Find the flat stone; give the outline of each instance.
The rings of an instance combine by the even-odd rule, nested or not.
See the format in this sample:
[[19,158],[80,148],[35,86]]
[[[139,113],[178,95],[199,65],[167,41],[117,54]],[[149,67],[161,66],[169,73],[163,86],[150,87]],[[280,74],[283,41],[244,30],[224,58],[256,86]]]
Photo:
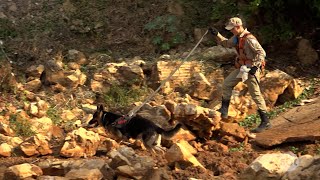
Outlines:
[[257,135],[253,142],[260,146],[269,147],[289,142],[307,141],[311,141],[320,140],[320,96],[311,102],[302,106],[295,107],[283,114],[276,118],[271,120],[272,128],[269,129],[257,134]]

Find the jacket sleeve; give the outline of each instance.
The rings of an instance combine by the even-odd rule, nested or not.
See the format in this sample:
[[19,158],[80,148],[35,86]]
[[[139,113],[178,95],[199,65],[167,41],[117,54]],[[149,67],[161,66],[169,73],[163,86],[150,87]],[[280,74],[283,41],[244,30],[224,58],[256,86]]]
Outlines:
[[219,33],[218,34],[216,38],[218,43],[219,44],[223,46],[228,48],[235,47],[237,43],[237,38],[238,37],[234,36],[229,39],[226,38]]
[[262,61],[265,60],[266,54],[265,50],[262,47],[258,41],[254,38],[247,38],[247,42],[248,46],[252,51],[254,55],[252,60],[253,66],[261,67],[260,66]]

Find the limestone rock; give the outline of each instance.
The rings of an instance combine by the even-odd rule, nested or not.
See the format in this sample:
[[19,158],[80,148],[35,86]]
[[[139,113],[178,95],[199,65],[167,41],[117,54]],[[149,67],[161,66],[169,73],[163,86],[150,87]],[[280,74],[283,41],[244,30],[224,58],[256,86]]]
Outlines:
[[100,139],[98,134],[91,131],[87,131],[87,130],[83,128],[79,128],[79,129],[73,131],[69,133],[65,139],[65,142],[59,154],[65,157],[90,157],[94,155],[95,155],[97,149],[100,143]]
[[312,48],[310,41],[306,39],[301,39],[299,43],[298,44],[297,51],[297,55],[300,61],[303,65],[311,65],[315,63],[316,63],[317,60],[319,60],[318,54],[316,50]]
[[241,176],[241,179],[259,179],[259,180],[272,178],[273,179],[279,179],[289,170],[290,166],[294,163],[297,158],[295,155],[289,154],[275,153],[271,153],[273,154],[264,154],[255,159],[245,171]]
[[[165,157],[168,162],[169,163],[173,163],[177,162],[178,163],[182,166],[184,167],[193,166],[198,166],[204,168],[202,164],[196,159],[188,149],[189,146],[187,146],[186,148],[185,143],[179,143],[179,142],[175,144],[166,152]],[[193,149],[192,151],[194,151]]]
[[31,178],[35,178],[41,176],[43,173],[42,169],[34,164],[25,163],[23,164],[15,165],[10,167],[6,170],[4,175],[4,179],[20,179]]

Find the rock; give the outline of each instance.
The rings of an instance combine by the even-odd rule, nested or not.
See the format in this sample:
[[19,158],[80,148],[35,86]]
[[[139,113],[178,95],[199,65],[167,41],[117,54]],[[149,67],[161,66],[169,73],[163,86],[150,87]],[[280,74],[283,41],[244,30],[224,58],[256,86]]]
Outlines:
[[317,98],[316,100],[303,106],[295,107],[291,109],[285,113],[272,120],[273,127],[260,133],[259,132],[253,142],[260,146],[269,147],[287,142],[305,141],[309,141],[320,140],[320,131],[319,133],[320,125],[320,98]]
[[289,154],[275,153],[271,153],[273,154],[264,154],[255,159],[244,172],[240,175],[241,179],[245,180],[250,179],[254,180],[257,179],[279,179],[289,170],[290,166],[294,163],[297,158],[295,155]]
[[34,92],[40,89],[41,87],[41,83],[40,79],[33,79],[35,80],[28,81],[24,86],[26,90]]
[[13,147],[10,145],[6,143],[2,143],[1,145],[0,143],[0,156],[9,157],[11,156],[11,152],[13,151]]
[[220,128],[219,132],[221,135],[222,136],[226,135],[228,136],[232,136],[236,138],[237,140],[242,141],[246,138],[246,132],[244,128],[242,127],[237,123],[221,123],[221,130]]
[[210,151],[217,152],[229,152],[229,147],[221,143],[216,142],[216,141],[211,140],[209,141],[208,141],[205,143],[203,148]]
[[52,151],[49,146],[48,138],[40,134],[38,134],[34,136],[29,138],[24,142],[20,145],[21,150],[23,151],[25,155],[29,156],[40,155],[47,155],[52,153]]
[[68,179],[73,179],[90,180],[98,180],[103,179],[103,175],[99,169],[86,169],[83,168],[79,169],[73,169],[68,172],[65,176]]
[[[167,81],[166,85],[159,91],[165,92],[167,93],[172,91],[175,87],[178,87],[182,85],[187,86],[191,79],[194,73],[199,73],[201,70],[201,64],[195,61],[186,62],[176,61],[157,61],[157,63],[153,66],[152,71],[151,78],[150,80],[155,88],[159,87],[159,84],[164,80],[179,66],[180,66],[179,70],[173,74],[169,81]],[[182,65],[180,64],[183,63]]]
[[87,59],[86,58],[84,53],[74,49],[68,51],[68,55],[67,56],[68,60],[71,60],[80,65],[84,65],[88,63]]
[[174,163],[180,163],[178,164],[186,168],[187,167],[191,165],[192,166],[198,166],[202,168],[204,168],[204,167],[191,153],[195,151],[192,147],[191,152],[189,150],[191,145],[186,146],[186,143],[180,143],[178,142],[171,146],[169,150],[168,149],[165,155],[166,160],[171,164]]
[[15,165],[10,167],[6,170],[4,175],[4,179],[9,179],[7,180],[14,179],[20,179],[31,178],[35,178],[41,176],[43,173],[42,169],[39,167],[33,164],[24,163],[24,164]]
[[91,131],[87,131],[87,130],[83,128],[79,128],[79,129],[73,131],[69,133],[65,139],[65,142],[59,154],[65,157],[90,157],[94,155],[95,155],[97,149],[100,143],[100,139],[98,134]]
[[170,120],[171,118],[171,112],[165,107],[167,106],[161,105],[152,106],[149,104],[145,104],[140,110],[137,114],[142,117],[153,121],[158,124],[164,124]]
[[228,60],[234,60],[235,56],[236,58],[236,54],[237,54],[235,49],[227,48],[224,47],[219,45],[220,46],[214,46],[209,48],[202,53],[201,59],[206,60],[221,61],[225,63]]
[[176,119],[189,126],[198,137],[205,138],[210,138],[212,135],[212,131],[217,129],[219,125],[219,122],[221,118],[213,110],[192,104],[182,103],[178,103],[174,109],[174,110],[173,114]]
[[296,79],[293,79],[292,81],[282,94],[279,96],[277,101],[280,103],[285,103],[285,102],[294,100],[298,98],[302,93],[304,89],[304,88],[300,86],[300,82]]
[[309,40],[305,39],[301,39],[299,43],[298,44],[297,51],[297,55],[299,59],[300,62],[304,65],[311,65],[315,64],[317,60],[319,60],[318,54],[316,50],[312,48],[312,46]]
[[213,98],[213,92],[217,90],[206,78],[202,73],[196,73],[192,81],[193,86],[192,86],[190,90],[190,94],[191,96],[199,99],[208,100],[212,100]]
[[180,141],[180,142],[183,141],[191,141],[196,139],[196,136],[189,131],[182,128],[174,135],[174,136],[169,139],[167,139],[164,137],[161,138],[162,142],[161,144],[167,147],[169,147],[173,144]]
[[32,127],[31,129],[36,133],[37,133],[41,134],[51,139],[53,131],[53,123],[51,119],[47,117],[43,117],[41,118],[33,118],[32,121]]
[[28,77],[40,78],[41,75],[45,68],[43,65],[39,65],[37,66],[34,65],[30,66],[28,69],[27,67],[26,74]]
[[14,136],[15,134],[15,132],[11,129],[9,125],[8,126],[9,122],[8,124],[4,123],[5,121],[5,120],[1,118],[3,116],[0,116],[0,122],[3,122],[1,123],[0,124],[0,134],[2,134],[8,136]]
[[310,155],[304,155],[296,159],[296,160],[285,174],[281,179],[284,180],[290,180],[315,179],[320,179],[320,156],[316,156],[314,157]]
[[273,71],[268,73],[263,77],[261,79],[260,87],[261,85],[261,90],[265,99],[266,103],[268,107],[273,107],[277,101],[279,96],[280,95],[284,93],[285,89],[292,83],[293,77],[292,77],[284,72],[279,70],[275,70]]

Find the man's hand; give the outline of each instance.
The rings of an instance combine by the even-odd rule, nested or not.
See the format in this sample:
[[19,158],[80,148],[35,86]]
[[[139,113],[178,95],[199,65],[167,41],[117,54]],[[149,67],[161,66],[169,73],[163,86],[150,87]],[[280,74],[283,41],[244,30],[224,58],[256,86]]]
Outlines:
[[250,75],[255,75],[255,74],[258,69],[258,67],[257,66],[253,66],[253,68],[252,66],[249,72]]
[[208,30],[212,35],[217,36],[219,32],[216,28],[212,27],[209,27]]

